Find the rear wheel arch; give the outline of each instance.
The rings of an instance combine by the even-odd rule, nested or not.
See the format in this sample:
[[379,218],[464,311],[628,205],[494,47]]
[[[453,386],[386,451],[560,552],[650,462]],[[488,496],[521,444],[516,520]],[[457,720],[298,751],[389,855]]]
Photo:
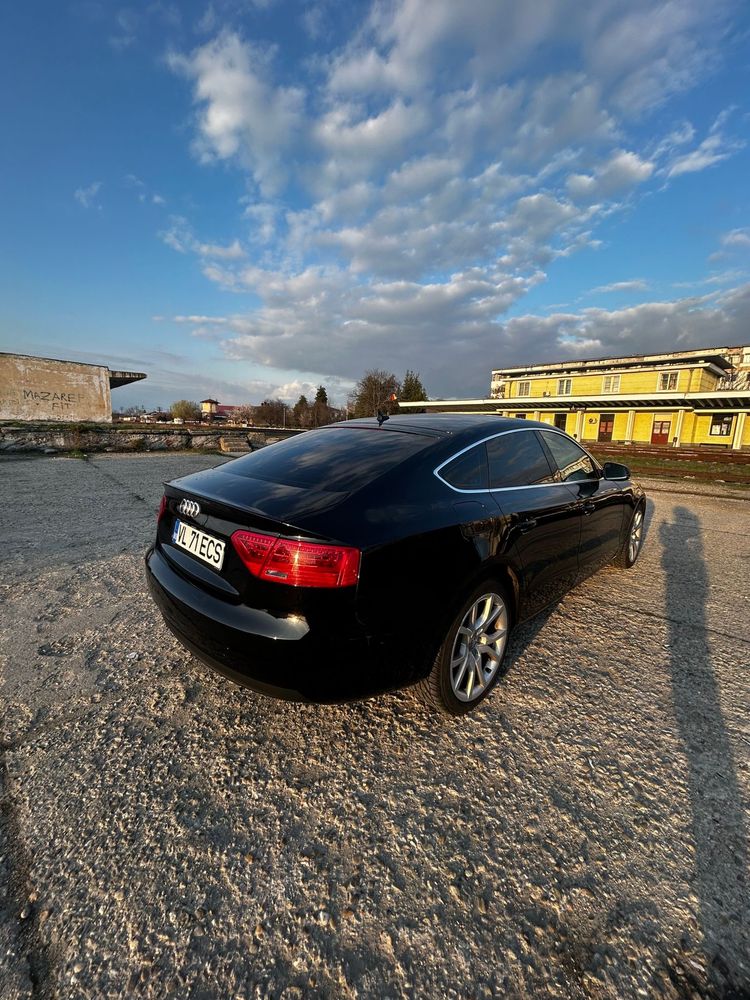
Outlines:
[[510,564],[492,561],[487,561],[480,566],[475,574],[465,580],[455,597],[453,612],[455,614],[469,592],[480,583],[487,582],[496,582],[503,586],[510,605],[509,609],[514,625],[518,619],[518,612],[520,604],[520,585],[519,576]]

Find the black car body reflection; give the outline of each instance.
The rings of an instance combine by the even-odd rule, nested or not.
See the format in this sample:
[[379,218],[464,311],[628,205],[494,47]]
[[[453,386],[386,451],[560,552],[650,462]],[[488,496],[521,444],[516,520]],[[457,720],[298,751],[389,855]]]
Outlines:
[[[600,466],[577,442],[548,425],[495,416],[441,415],[394,417],[380,427],[375,420],[350,421],[310,431],[237,460],[167,484],[155,543],[146,556],[149,587],[170,629],[197,657],[240,683],[274,696],[315,701],[336,701],[365,696],[429,678],[448,636],[445,670],[459,672],[456,663],[481,664],[469,689],[489,688],[504,647],[499,633],[557,600],[580,579],[613,559],[628,567],[637,558],[645,497],[623,466]],[[456,712],[481,699],[475,694],[453,684]],[[198,549],[220,552],[217,542],[224,542],[222,568],[210,565]],[[177,521],[186,526],[195,544],[191,551],[178,541]],[[199,514],[180,514],[179,507],[185,500],[198,502]],[[491,615],[504,627],[471,630]],[[477,590],[473,609],[464,602]]]

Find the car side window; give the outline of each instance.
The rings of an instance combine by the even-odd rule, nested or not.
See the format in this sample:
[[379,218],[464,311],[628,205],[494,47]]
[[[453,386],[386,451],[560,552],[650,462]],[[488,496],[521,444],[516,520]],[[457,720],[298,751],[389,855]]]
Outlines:
[[486,442],[489,467],[490,488],[503,488],[545,484],[554,482],[553,470],[539,440],[533,431],[507,433]]
[[558,481],[565,482],[573,482],[597,479],[598,475],[591,458],[573,441],[562,435],[542,431],[540,434],[549,450],[558,469]]
[[487,461],[485,448],[482,444],[465,452],[454,459],[441,469],[439,474],[444,480],[457,489],[487,489],[488,484]]

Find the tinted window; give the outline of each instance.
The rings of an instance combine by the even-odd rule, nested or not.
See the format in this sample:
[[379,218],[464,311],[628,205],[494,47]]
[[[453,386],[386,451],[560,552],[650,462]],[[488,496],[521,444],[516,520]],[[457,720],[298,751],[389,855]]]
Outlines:
[[541,484],[553,482],[553,475],[548,460],[539,440],[534,432],[516,432],[503,435],[486,442],[489,462],[490,487],[494,488]]
[[230,471],[234,474],[295,487],[314,487],[329,492],[351,492],[364,486],[434,442],[435,438],[424,435],[374,429],[336,428],[305,432],[287,440],[261,449],[232,463]]
[[597,478],[593,464],[589,456],[574,442],[563,435],[540,432],[552,455],[559,472],[558,481],[569,482]]
[[479,445],[459,456],[440,470],[440,476],[454,487],[461,489],[486,489],[488,485],[487,464],[485,446]]

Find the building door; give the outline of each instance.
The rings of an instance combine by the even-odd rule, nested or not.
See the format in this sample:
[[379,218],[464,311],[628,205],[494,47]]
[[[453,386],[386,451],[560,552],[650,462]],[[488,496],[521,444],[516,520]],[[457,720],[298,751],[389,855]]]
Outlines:
[[603,413],[600,417],[598,436],[598,442],[610,442],[612,438],[614,423],[614,413]]
[[653,425],[651,439],[651,443],[660,445],[669,443],[669,437],[671,425],[671,421],[655,419]]
[[555,414],[554,419],[554,426],[558,429],[565,431],[566,429],[567,414],[564,413],[560,414]]

